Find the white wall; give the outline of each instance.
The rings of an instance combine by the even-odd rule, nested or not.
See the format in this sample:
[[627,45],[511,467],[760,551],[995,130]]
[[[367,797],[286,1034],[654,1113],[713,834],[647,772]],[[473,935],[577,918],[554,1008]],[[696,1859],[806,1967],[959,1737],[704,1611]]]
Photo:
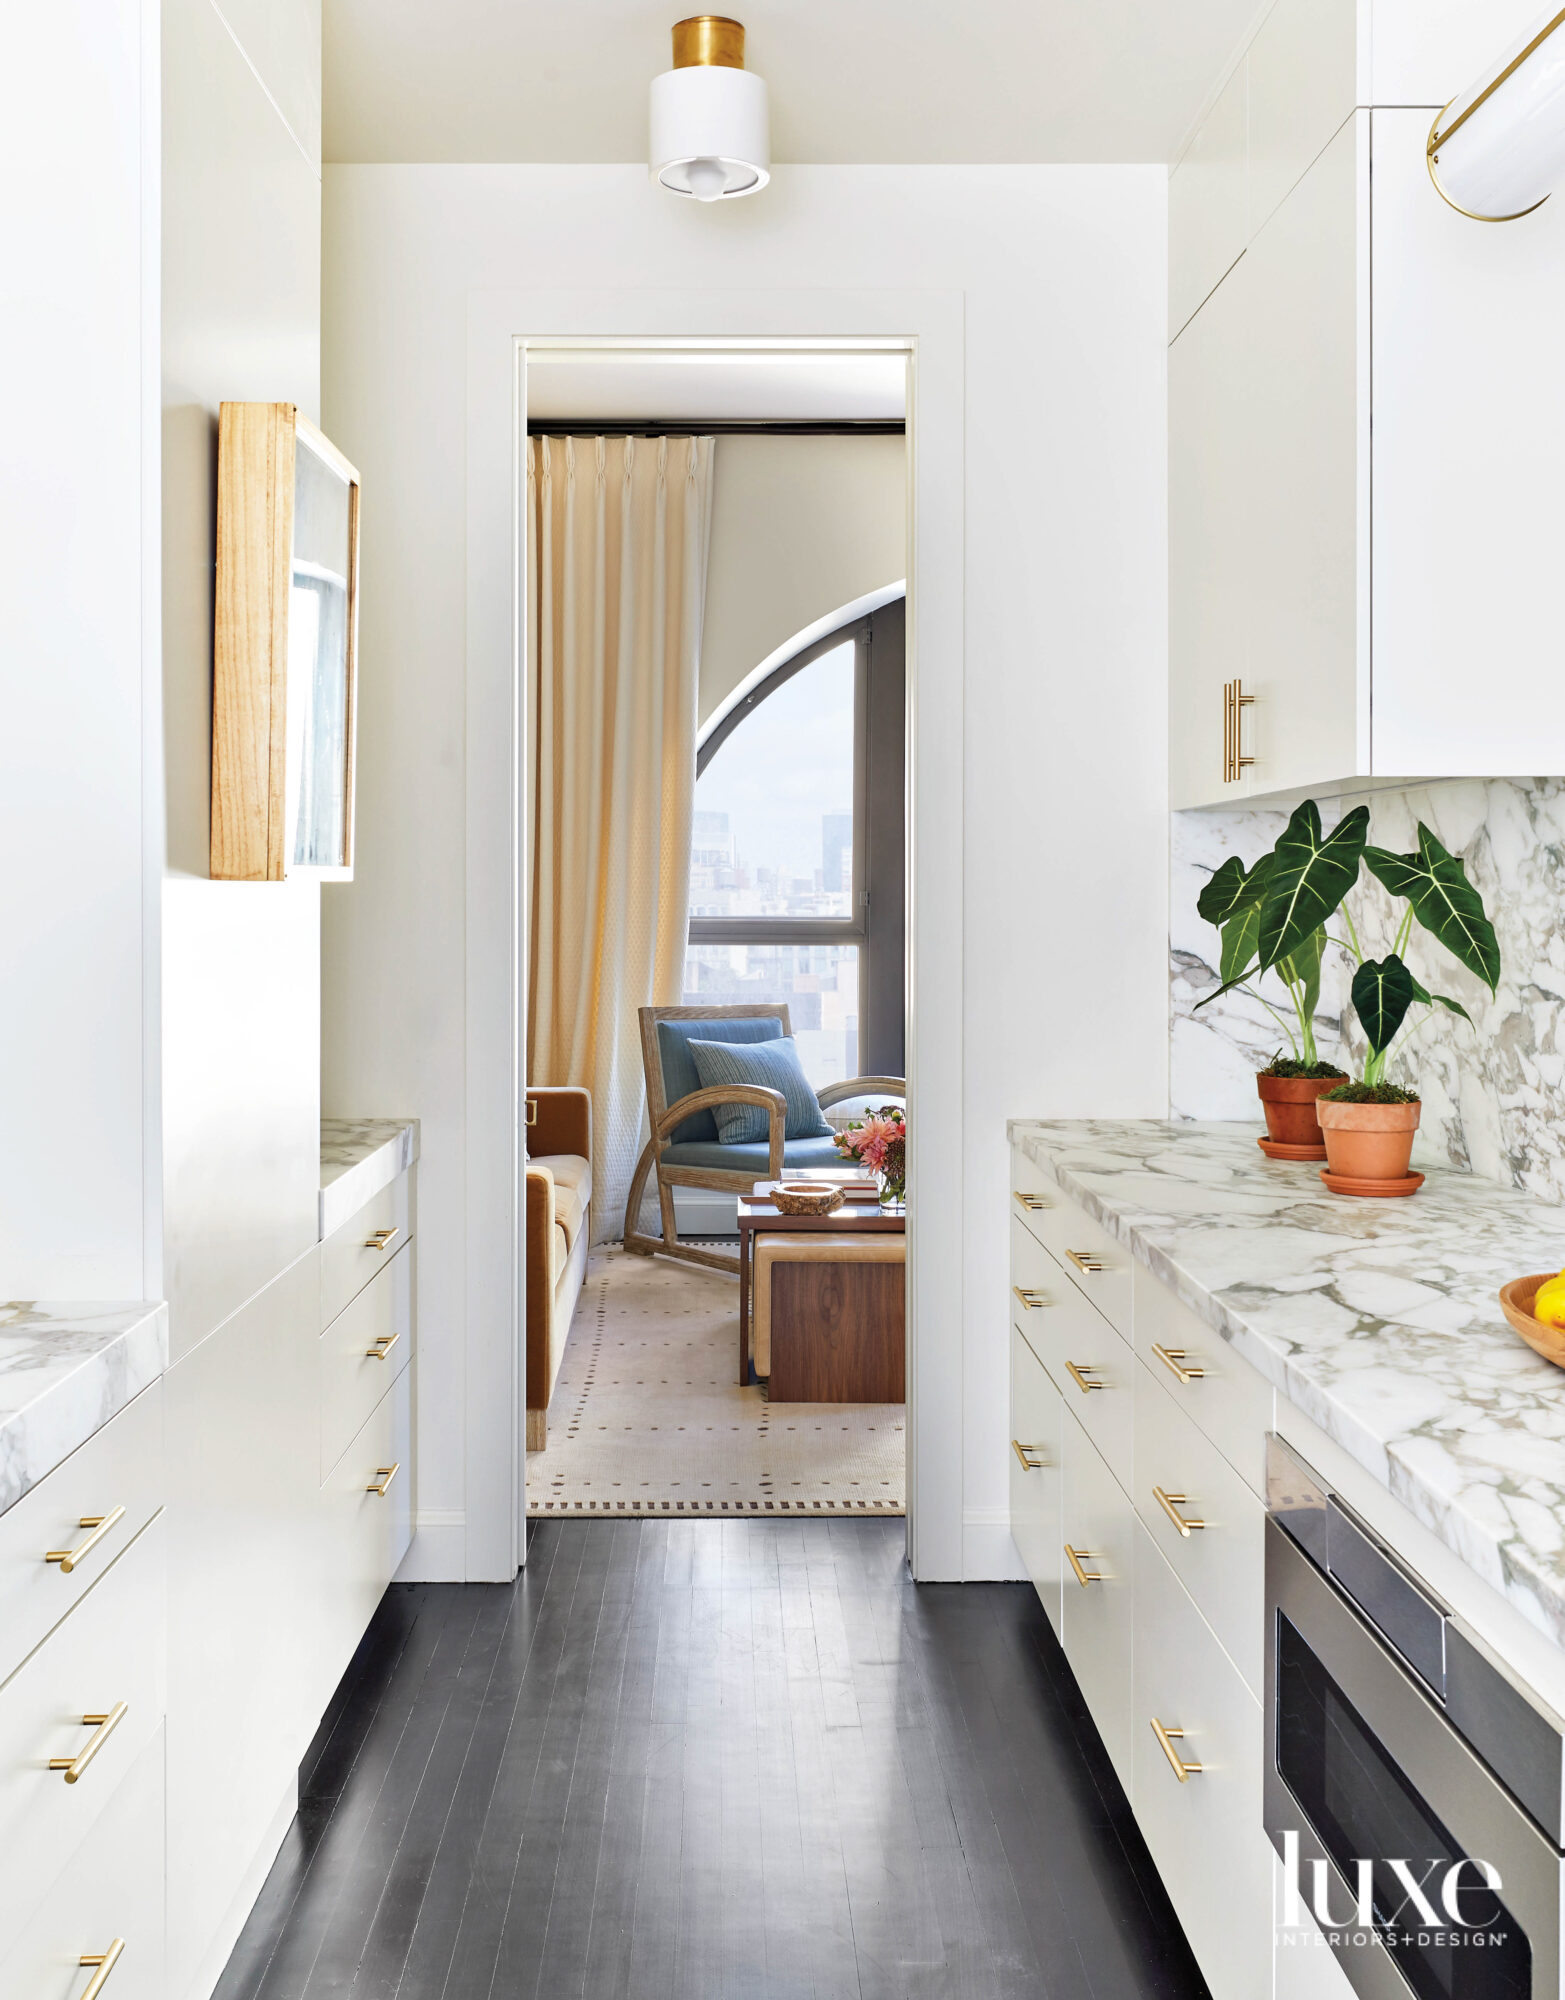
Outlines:
[[0,846],[6,857],[0,911],[5,967],[0,1004],[0,1298],[137,1298],[158,1296],[155,1099],[145,1085],[156,1054],[155,769],[143,717],[155,695],[157,652],[158,61],[156,0],[55,0],[53,5],[8,10],[0,92],[0,168],[7,194],[0,280],[0,354],[8,393],[0,450],[0,600],[4,726],[0,733]]
[[922,667],[932,688],[959,683],[962,732],[926,750],[953,760],[966,804],[948,839],[964,855],[962,907],[939,946],[958,961],[963,997],[960,1201],[924,1222],[961,1250],[960,1311],[919,1334],[952,1355],[958,1395],[940,1419],[961,1427],[959,1518],[939,1524],[944,1574],[994,1575],[1014,1568],[1007,1523],[1006,1116],[1163,1114],[1166,1106],[1165,451],[1165,176],[1160,168],[780,169],[763,198],[713,213],[669,200],[636,168],[328,167],[325,181],[324,417],[365,476],[359,875],[324,908],[325,1107],[393,1106],[422,1117],[418,1573],[461,1576],[480,1523],[467,1518],[466,1377],[472,1357],[510,1333],[489,1308],[469,1327],[466,1298],[478,1255],[509,1255],[509,1244],[467,1241],[467,1218],[486,1191],[468,1187],[465,1106],[465,660],[469,529],[487,544],[505,521],[468,523],[468,335],[485,295],[511,286],[719,289],[961,292],[965,316],[965,537],[922,550],[921,561],[958,568],[966,631]]
[[700,677],[700,716],[703,723],[747,674],[787,641],[823,616],[906,575],[906,449],[900,436],[722,436],[715,443],[713,511]]

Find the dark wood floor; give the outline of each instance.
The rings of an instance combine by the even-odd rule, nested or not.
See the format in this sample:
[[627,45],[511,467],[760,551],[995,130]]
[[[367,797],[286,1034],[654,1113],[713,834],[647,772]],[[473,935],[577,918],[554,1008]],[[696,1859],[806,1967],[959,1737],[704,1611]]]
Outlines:
[[1033,1592],[1017,1585],[913,1586],[905,1574],[902,1522],[544,1522],[535,1526],[528,1569],[514,1586],[396,1586],[388,1594],[301,1772],[301,1809],[218,1990],[217,2000],[565,2000],[901,2000],[905,1999],[1192,2000],[1205,1990]]

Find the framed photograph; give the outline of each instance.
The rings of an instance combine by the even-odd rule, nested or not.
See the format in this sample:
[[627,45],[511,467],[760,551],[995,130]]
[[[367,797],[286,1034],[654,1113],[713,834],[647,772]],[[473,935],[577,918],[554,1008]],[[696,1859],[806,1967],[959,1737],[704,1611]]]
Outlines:
[[353,863],[357,656],[359,477],[352,465],[292,403],[224,403],[220,407],[219,430],[210,873],[221,880],[276,881],[304,875],[327,881],[351,879]]

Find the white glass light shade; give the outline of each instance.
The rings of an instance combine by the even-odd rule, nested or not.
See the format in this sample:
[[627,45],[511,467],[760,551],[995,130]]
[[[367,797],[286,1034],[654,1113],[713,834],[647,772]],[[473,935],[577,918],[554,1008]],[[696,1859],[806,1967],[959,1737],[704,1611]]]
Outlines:
[[745,70],[718,65],[696,64],[668,71],[652,79],[650,100],[651,168],[663,186],[678,194],[708,202],[758,192],[769,180],[769,118],[767,88],[763,79]]
[[1513,220],[1535,209],[1565,178],[1565,25],[1565,16],[1553,7],[1509,47],[1483,76],[1439,115],[1431,132],[1428,166],[1436,188],[1453,207],[1476,220]]

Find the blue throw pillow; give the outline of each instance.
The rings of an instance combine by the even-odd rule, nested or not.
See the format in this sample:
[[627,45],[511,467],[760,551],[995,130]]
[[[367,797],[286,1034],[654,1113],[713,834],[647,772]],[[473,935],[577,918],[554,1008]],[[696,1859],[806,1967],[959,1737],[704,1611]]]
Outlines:
[[[784,1037],[747,1045],[690,1040],[688,1044],[703,1088],[734,1084],[756,1085],[781,1091],[786,1101],[785,1137],[790,1140],[831,1136],[831,1128],[821,1112],[819,1102],[804,1073],[793,1037]],[[728,1145],[765,1142],[770,1134],[766,1110],[746,1102],[713,1107],[720,1143]]]
[[[780,1016],[721,1017],[696,1015],[657,1023],[657,1038],[666,1105],[670,1106],[699,1089],[701,1079],[688,1049],[691,1039],[721,1041],[731,1044],[745,1044],[782,1038],[783,1028]],[[668,1136],[669,1143],[718,1143],[717,1125],[710,1110],[702,1110],[683,1120]]]

